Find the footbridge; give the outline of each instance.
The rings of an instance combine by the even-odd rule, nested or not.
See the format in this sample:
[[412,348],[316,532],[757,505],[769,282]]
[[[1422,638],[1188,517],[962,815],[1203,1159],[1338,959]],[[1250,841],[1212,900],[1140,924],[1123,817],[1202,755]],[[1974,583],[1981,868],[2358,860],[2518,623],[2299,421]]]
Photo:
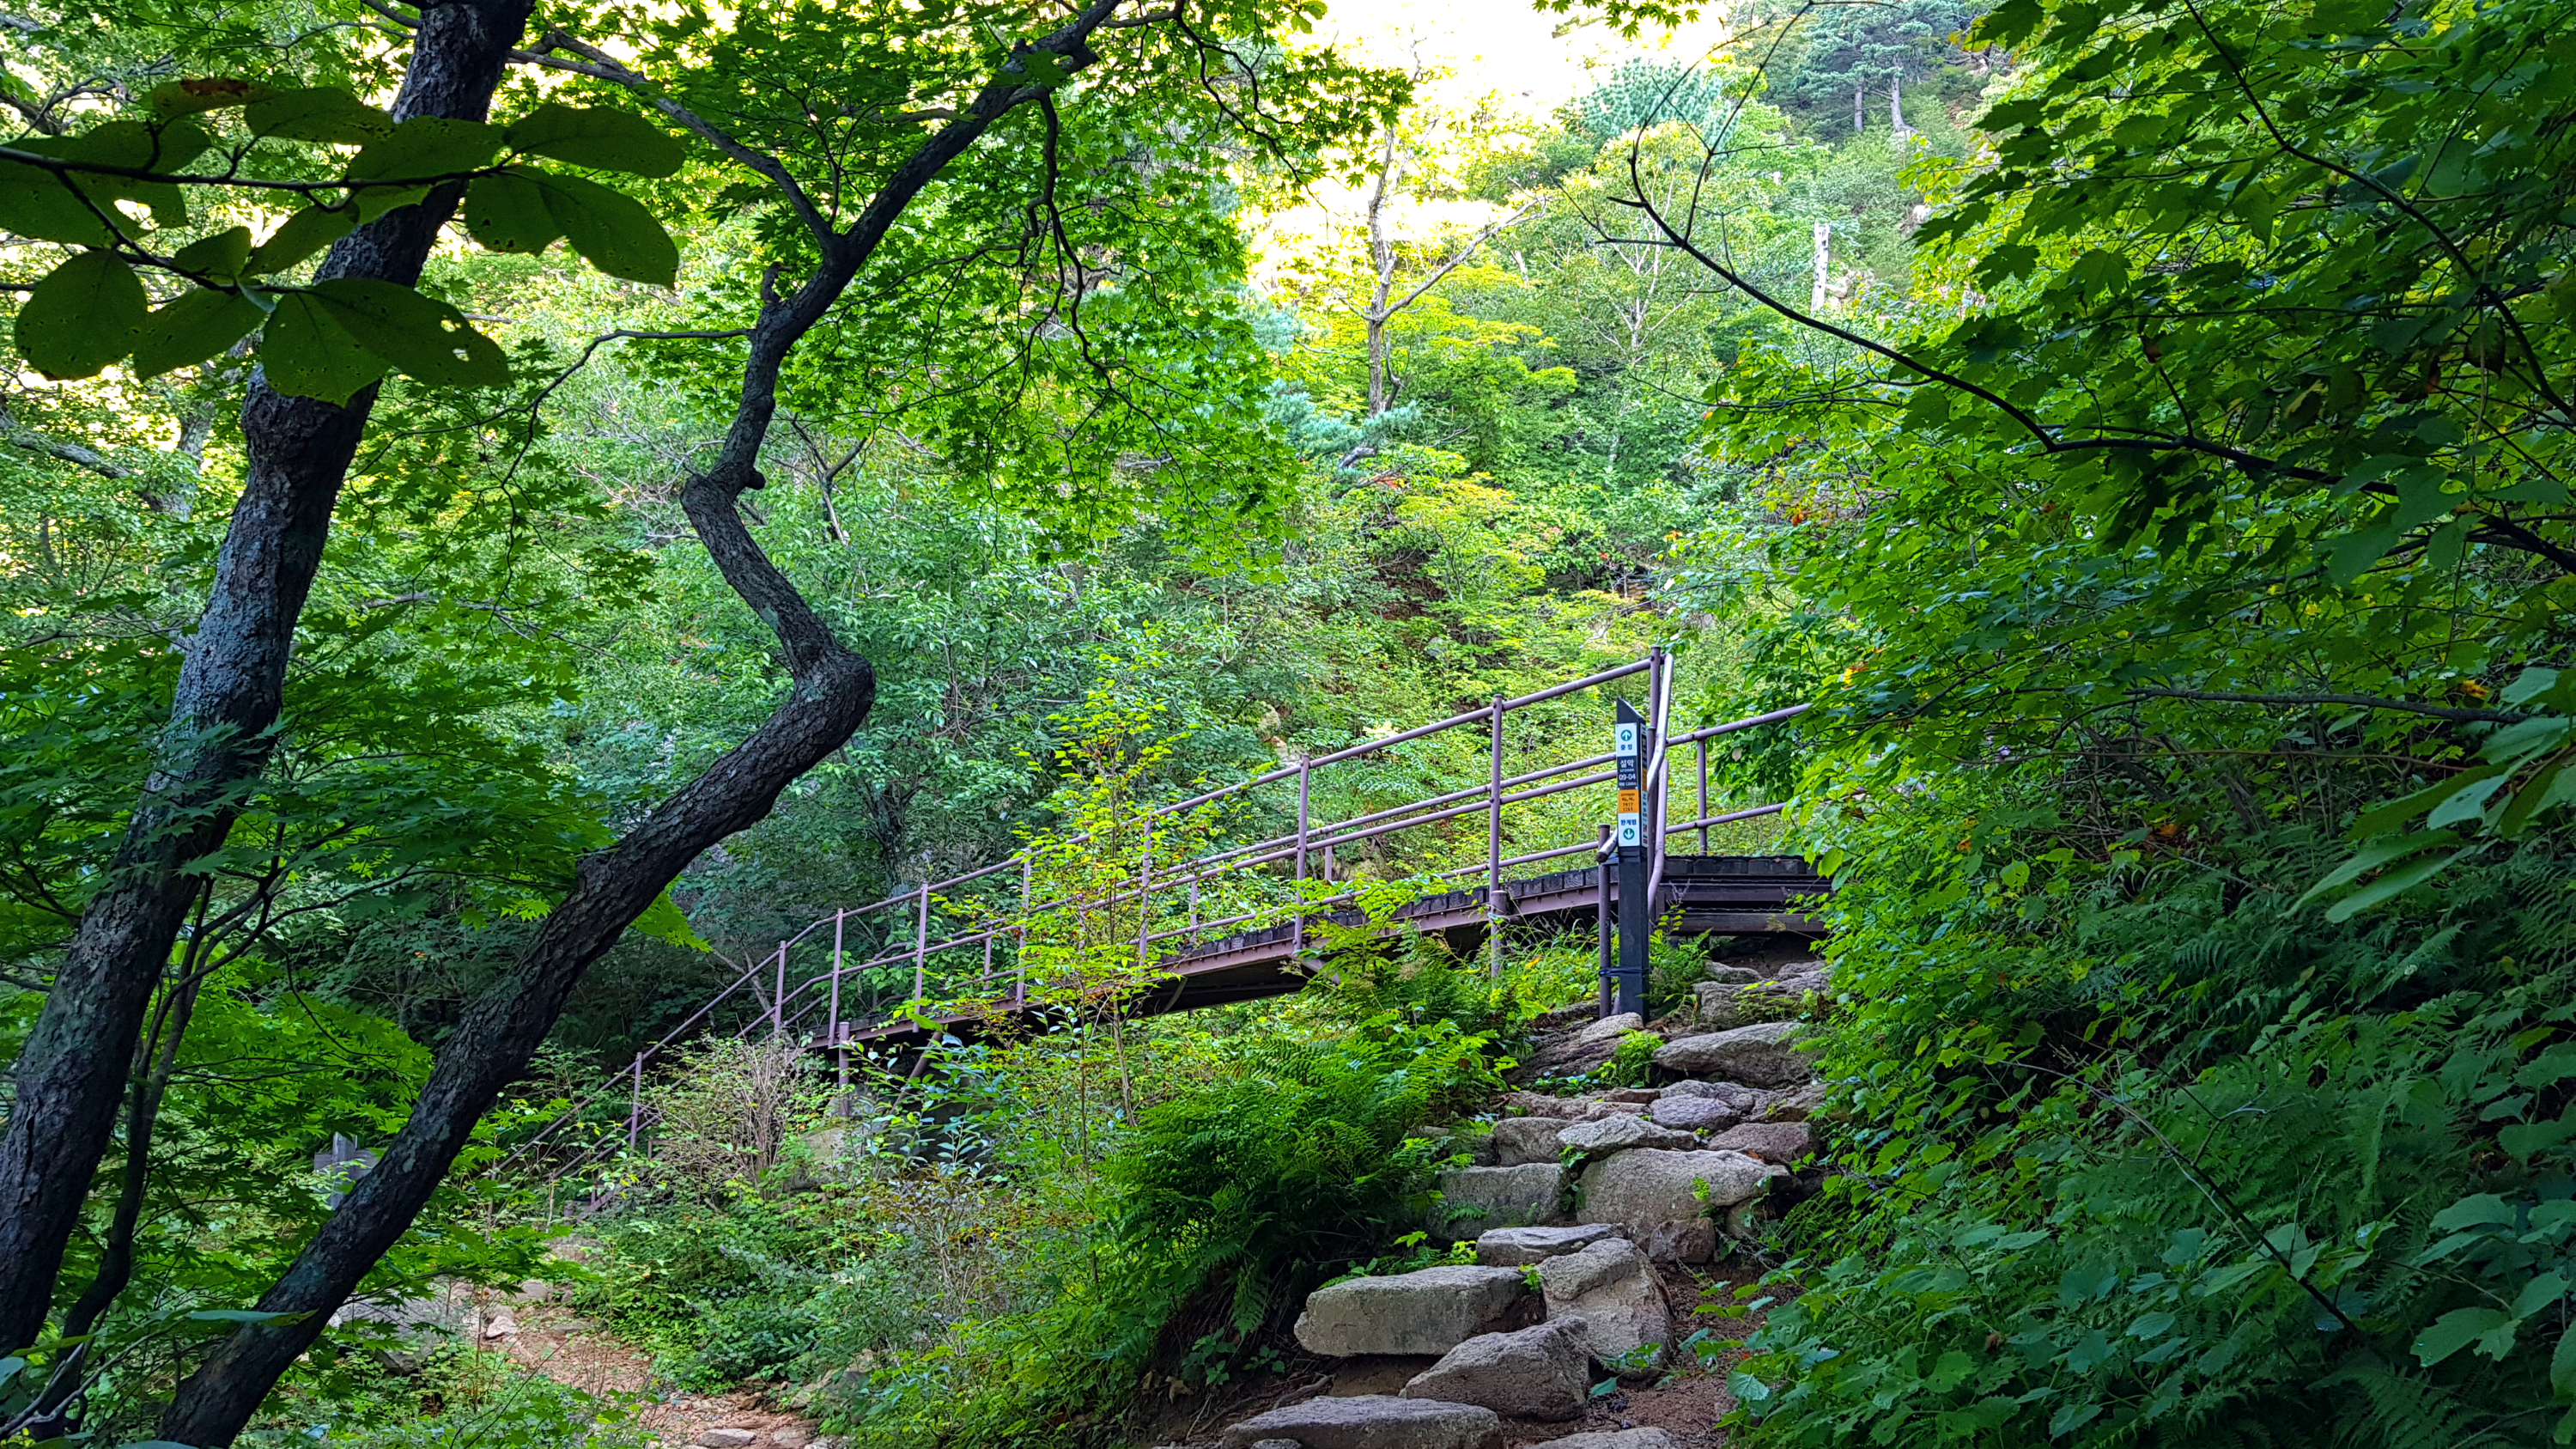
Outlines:
[[[1668,933],[1820,935],[1824,927],[1800,908],[1831,886],[1799,857],[1716,853],[1712,833],[1783,810],[1783,803],[1712,804],[1709,760],[1725,737],[1794,719],[1805,705],[1672,733],[1673,661],[1660,648],[1634,661],[1276,768],[1252,778],[1149,809],[1106,798],[1091,831],[1037,842],[1005,860],[816,919],[732,980],[627,1067],[623,1130],[597,1134],[599,1101],[584,1099],[509,1155],[550,1157],[558,1176],[632,1141],[651,1124],[645,1076],[662,1054],[720,1021],[831,1054],[845,1082],[854,1056],[917,1067],[929,1043],[1033,1031],[1105,1014],[1123,1020],[1295,993],[1341,950],[1415,933],[1468,960],[1482,952],[1498,973],[1506,934],[1597,933],[1605,982],[1624,879],[1643,882],[1649,917]],[[1531,765],[1527,734],[1560,740],[1601,715],[1606,696],[1644,723],[1623,783],[1618,751]],[[1630,810],[1645,867],[1613,865],[1612,808]],[[1473,784],[1421,792],[1473,769]],[[568,1163],[558,1153],[575,1135],[586,1138]]]

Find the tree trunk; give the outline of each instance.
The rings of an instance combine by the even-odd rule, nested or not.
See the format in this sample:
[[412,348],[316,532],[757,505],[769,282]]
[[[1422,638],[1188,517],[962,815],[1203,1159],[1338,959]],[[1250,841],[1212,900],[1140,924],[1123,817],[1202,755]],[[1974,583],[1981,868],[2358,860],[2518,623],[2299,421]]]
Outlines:
[[[294,629],[320,561],[332,509],[376,395],[372,387],[342,406],[276,394],[255,376],[242,421],[249,470],[219,558],[213,591],[182,668],[156,768],[130,820],[108,882],[91,901],[16,1064],[16,1101],[0,1141],[0,1351],[34,1343],[42,1332],[63,1252],[113,1128],[143,1014],[198,882],[182,868],[221,845],[271,752]],[[482,120],[532,0],[452,0],[425,7],[395,115]],[[357,230],[334,246],[319,274],[413,284],[462,192],[452,185]]]
[[1864,133],[1865,127],[1865,81],[1856,80],[1853,95],[1853,127],[1856,134]]
[[[498,1094],[521,1075],[583,973],[698,853],[767,815],[781,790],[837,748],[862,724],[873,701],[874,675],[865,660],[842,649],[799,670],[791,696],[767,722],[613,846],[581,862],[573,888],[508,972],[480,994],[450,1035],[403,1130],[257,1306],[294,1317],[241,1328],[182,1384],[160,1427],[161,1438],[205,1449],[231,1444],[281,1374],[320,1337],[332,1313],[411,1225]],[[710,503],[730,516],[734,497],[701,478],[684,495],[696,520]],[[757,556],[748,534],[735,519],[730,530]]]
[[[912,200],[996,121],[1033,96],[1016,55],[961,112],[890,173],[850,229],[833,233],[808,209],[823,262],[792,294],[768,290],[749,338],[738,407],[714,462],[682,490],[683,507],[730,589],[776,634],[793,680],[791,694],[762,726],[610,847],[579,864],[572,887],[507,973],[477,997],[445,1042],[404,1129],[257,1305],[283,1317],[238,1328],[180,1387],[161,1424],[162,1438],[203,1449],[229,1445],[279,1378],[314,1341],[371,1268],[410,1226],[500,1092],[523,1073],[583,973],[699,853],[765,817],[785,787],[845,744],[866,718],[875,695],[873,667],[845,647],[750,535],[739,516],[741,494],[766,485],[757,465],[776,412],[778,379],[791,350],[823,319]],[[1092,0],[1078,15],[1032,47],[1079,71],[1093,62],[1086,43],[1119,1]]]
[[1820,221],[1812,225],[1812,259],[1810,305],[1810,314],[1822,315],[1829,301],[1828,285],[1830,260],[1831,223]]
[[1371,315],[1366,318],[1366,341],[1368,368],[1367,417],[1373,419],[1386,412],[1388,407],[1387,386],[1387,318]]
[[1901,104],[1901,78],[1891,74],[1889,81],[1888,99],[1892,131],[1896,140],[1901,143],[1909,139],[1912,133],[1903,114]]

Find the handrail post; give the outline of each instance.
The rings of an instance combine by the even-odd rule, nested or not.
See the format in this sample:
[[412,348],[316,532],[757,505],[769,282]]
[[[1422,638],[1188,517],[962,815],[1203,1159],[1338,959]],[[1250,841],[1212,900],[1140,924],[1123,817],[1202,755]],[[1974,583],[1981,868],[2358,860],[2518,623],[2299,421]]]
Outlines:
[[1201,873],[1194,869],[1191,877],[1188,901],[1190,935],[1189,940],[1193,945],[1197,945],[1201,919],[1200,904]]
[[841,984],[844,960],[844,929],[846,909],[835,911],[833,945],[833,964],[831,976],[826,1040],[835,1056],[837,1089],[845,1093],[848,1088],[848,1062],[846,1045],[843,1040],[840,1012]]
[[1139,914],[1139,926],[1137,940],[1137,969],[1140,975],[1148,970],[1151,926],[1150,904],[1153,885],[1153,855],[1154,847],[1151,818],[1149,814],[1145,821],[1145,839],[1140,862],[1137,893]]
[[1506,695],[1497,692],[1493,700],[1490,727],[1490,756],[1487,871],[1485,906],[1489,979],[1498,982],[1503,975],[1501,892],[1502,792]]
[[929,883],[926,877],[918,890],[916,916],[916,941],[913,954],[914,976],[913,1004],[917,1005],[926,998],[926,938],[929,901]]
[[1598,875],[1596,922],[1598,948],[1599,1020],[1613,1015],[1613,978],[1612,882],[1615,865],[1610,858],[1613,826],[1605,824],[1600,827],[1600,844],[1596,852],[1596,868]]
[[1013,1001],[1016,1008],[1026,1009],[1027,956],[1029,935],[1028,923],[1032,901],[1034,858],[1023,856],[1023,863],[1018,934],[1019,949],[1015,966]]
[[[1307,877],[1307,845],[1310,823],[1310,767],[1307,759],[1301,755],[1298,766],[1298,796],[1294,878],[1301,886]],[[1303,957],[1304,895],[1299,889],[1292,919],[1291,959],[1294,963]]]
[[1710,854],[1710,828],[1706,822],[1709,815],[1709,744],[1705,738],[1696,742],[1697,754],[1697,818],[1702,822],[1698,828],[1699,854],[1704,857]]
[[631,1152],[635,1147],[639,1136],[641,1080],[643,1063],[643,1055],[640,1051],[634,1059],[631,1068],[630,1109],[628,1143]]
[[774,1039],[784,1032],[784,981],[788,943],[782,939],[778,944],[772,1002],[772,1034]]

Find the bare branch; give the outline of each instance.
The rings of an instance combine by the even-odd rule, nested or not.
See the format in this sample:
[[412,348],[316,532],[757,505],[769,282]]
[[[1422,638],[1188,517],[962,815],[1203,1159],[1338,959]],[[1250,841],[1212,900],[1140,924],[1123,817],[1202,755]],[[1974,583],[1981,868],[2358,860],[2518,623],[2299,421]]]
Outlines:
[[2337,693],[2303,694],[2254,694],[2170,689],[2132,688],[2126,692],[2132,698],[2168,698],[2192,701],[2294,706],[2342,705],[2414,713],[2457,722],[2515,724],[2533,716],[2514,711],[2453,707],[2364,695]]

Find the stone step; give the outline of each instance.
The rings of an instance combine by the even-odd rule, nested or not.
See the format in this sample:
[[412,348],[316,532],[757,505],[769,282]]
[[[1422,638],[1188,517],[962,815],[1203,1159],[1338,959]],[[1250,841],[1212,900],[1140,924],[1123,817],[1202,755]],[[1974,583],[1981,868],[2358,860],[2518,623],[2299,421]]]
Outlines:
[[1558,1320],[1514,1332],[1485,1334],[1466,1340],[1414,1378],[1400,1391],[1403,1398],[1476,1405],[1513,1418],[1555,1422],[1581,1418],[1586,1408],[1591,1357],[1581,1325]]
[[1581,1250],[1593,1243],[1617,1236],[1615,1224],[1497,1228],[1477,1237],[1478,1262],[1483,1266],[1518,1267],[1533,1265],[1557,1255]]
[[1253,1416],[1225,1429],[1219,1437],[1219,1449],[1250,1449],[1266,1440],[1290,1440],[1309,1449],[1502,1449],[1502,1425],[1499,1414],[1480,1406],[1392,1396],[1322,1397]]
[[1361,1278],[1327,1286],[1310,1295],[1292,1333],[1307,1351],[1329,1357],[1375,1354],[1441,1355],[1494,1326],[1527,1291],[1520,1273],[1514,1268],[1450,1265],[1393,1276]]

